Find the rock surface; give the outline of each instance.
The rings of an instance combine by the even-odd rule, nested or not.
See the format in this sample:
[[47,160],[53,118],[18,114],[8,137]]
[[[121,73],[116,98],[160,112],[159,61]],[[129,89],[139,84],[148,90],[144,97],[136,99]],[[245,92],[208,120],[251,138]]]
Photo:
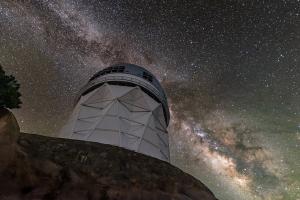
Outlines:
[[13,115],[9,112],[0,110],[0,200],[51,200],[55,199],[60,200],[68,199],[77,200],[111,200],[115,199],[126,200],[189,200],[193,199],[206,200],[216,200],[211,191],[199,181],[175,167],[165,162],[114,146],[80,141],[62,139],[21,133],[19,131],[19,127]]

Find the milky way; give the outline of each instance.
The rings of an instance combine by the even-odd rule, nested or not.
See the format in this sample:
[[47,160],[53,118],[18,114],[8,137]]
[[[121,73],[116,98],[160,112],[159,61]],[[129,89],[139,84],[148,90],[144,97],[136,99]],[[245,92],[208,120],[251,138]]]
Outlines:
[[127,62],[143,66],[155,74],[162,83],[168,95],[171,113],[171,124],[169,132],[172,163],[195,176],[207,185],[220,200],[245,199],[300,199],[300,78],[299,60],[300,56],[300,1],[235,1],[231,2],[213,1],[138,1],[28,0],[2,0],[0,4],[0,62],[8,73],[14,74],[21,84],[22,99],[23,103],[22,108],[14,111],[24,132],[28,132],[55,136],[69,115],[77,92],[95,72],[114,63]]

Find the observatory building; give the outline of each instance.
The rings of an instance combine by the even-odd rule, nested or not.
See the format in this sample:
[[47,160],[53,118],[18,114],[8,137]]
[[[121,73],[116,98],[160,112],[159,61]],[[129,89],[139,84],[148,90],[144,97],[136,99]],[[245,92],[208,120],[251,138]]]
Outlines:
[[132,64],[118,64],[104,69],[95,74],[82,89],[79,94],[74,110],[69,120],[62,130],[59,136],[65,138],[95,142],[113,145],[121,147],[150,156],[166,161],[170,160],[169,151],[169,142],[167,129],[170,119],[170,115],[166,95],[158,80],[150,72],[143,68]]

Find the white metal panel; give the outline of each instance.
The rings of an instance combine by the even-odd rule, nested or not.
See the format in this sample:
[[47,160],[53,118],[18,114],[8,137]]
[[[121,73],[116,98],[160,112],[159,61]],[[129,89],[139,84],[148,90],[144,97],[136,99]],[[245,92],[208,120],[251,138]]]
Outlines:
[[133,105],[136,107],[141,108],[145,110],[150,110],[150,108],[147,101],[146,100],[144,96],[144,92],[140,89],[141,88],[135,87],[136,88],[130,91],[126,94],[119,98],[119,100],[123,102],[128,104]]
[[109,100],[113,100],[115,97],[112,93],[110,89],[110,86],[107,84],[102,85],[101,87],[97,88],[96,92],[92,93],[94,94],[88,98],[85,102],[87,104],[88,104],[101,101]]
[[152,144],[156,144],[158,147],[158,145],[160,142],[160,141],[159,137],[158,137],[156,132],[152,129],[148,127],[146,127],[144,131],[143,139],[144,139],[152,143]]
[[87,130],[91,129],[91,127],[93,124],[94,123],[84,121],[82,120],[77,120],[76,124],[75,122],[74,132],[76,132],[80,131]]
[[96,127],[97,129],[112,130],[118,130],[120,126],[120,123],[118,118],[117,117],[105,115],[102,120],[98,123]]
[[130,91],[134,89],[134,87],[125,86],[113,85],[109,85],[109,86],[111,90],[112,95],[117,98],[118,97],[120,97],[126,94]]
[[152,156],[160,159],[164,159],[164,158],[159,149],[154,146],[148,142],[144,140],[142,140],[142,141],[139,148],[139,152],[143,153],[147,155],[151,155]]
[[129,116],[130,118],[130,120],[135,121],[142,124],[147,124],[149,119],[152,114],[151,112],[131,112]]
[[100,114],[99,109],[94,109],[96,108],[86,106],[82,106],[80,109],[78,118],[82,118],[83,119],[95,116],[97,116],[101,115],[101,112]]
[[161,105],[155,101],[148,95],[138,87],[133,87],[114,85],[104,84],[90,93],[81,98],[72,115],[68,124],[64,127],[60,136],[74,139],[85,140],[114,145],[122,147],[164,160],[169,161],[169,155],[168,138],[165,119],[163,113],[163,109]]
[[110,144],[114,145],[119,146],[119,142],[120,134],[118,132],[114,131],[102,130],[98,130],[96,129],[91,133],[87,139],[89,141],[97,142],[106,144]]
[[72,139],[81,140],[84,138],[85,138],[90,134],[92,130],[84,130],[86,131],[82,131],[74,132],[73,136],[72,134]]
[[138,146],[139,142],[139,138],[125,133],[121,133],[121,146],[128,149],[132,150],[136,150]]
[[166,124],[164,115],[162,105],[159,105],[155,110],[154,108],[153,114],[155,119],[159,121],[158,122],[160,126],[161,129],[166,129],[167,125]]

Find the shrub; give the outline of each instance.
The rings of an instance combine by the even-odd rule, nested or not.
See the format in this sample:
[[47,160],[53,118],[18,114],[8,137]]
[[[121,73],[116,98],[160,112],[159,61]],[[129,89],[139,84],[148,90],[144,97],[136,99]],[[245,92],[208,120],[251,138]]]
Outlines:
[[18,90],[19,90],[20,86],[16,80],[14,76],[10,75],[6,75],[4,70],[3,70],[1,64],[0,67],[0,109],[3,108],[9,108],[11,109],[16,108],[20,108],[20,104],[22,103],[20,99],[21,95]]

